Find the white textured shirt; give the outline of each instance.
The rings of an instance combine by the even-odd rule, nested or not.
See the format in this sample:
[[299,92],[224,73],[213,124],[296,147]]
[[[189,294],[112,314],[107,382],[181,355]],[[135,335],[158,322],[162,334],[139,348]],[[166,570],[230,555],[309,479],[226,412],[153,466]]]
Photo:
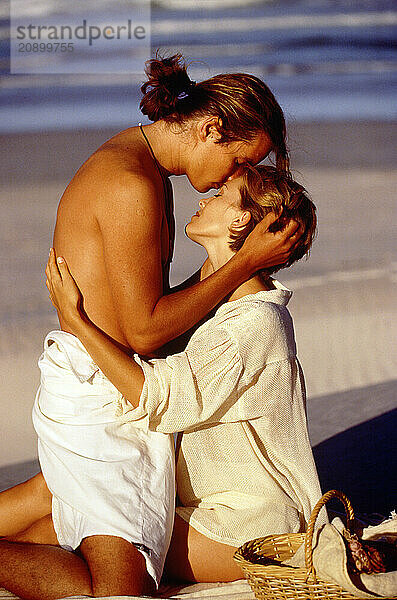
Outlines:
[[322,495],[307,431],[303,374],[297,358],[292,319],[286,306],[293,293],[274,280],[275,289],[256,293],[222,305],[211,319],[197,329],[183,352],[161,359],[143,360],[135,355],[144,372],[145,380],[138,408],[125,409],[124,418],[156,431],[170,433],[183,431],[177,462],[178,514],[196,529],[211,539],[237,546],[249,539],[273,533],[304,531],[314,505]]

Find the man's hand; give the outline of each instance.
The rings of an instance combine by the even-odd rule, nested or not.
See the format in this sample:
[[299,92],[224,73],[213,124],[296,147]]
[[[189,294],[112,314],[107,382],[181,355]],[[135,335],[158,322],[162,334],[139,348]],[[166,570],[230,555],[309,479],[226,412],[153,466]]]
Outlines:
[[45,272],[47,277],[46,281],[46,285],[49,291],[49,296],[52,303],[65,323],[73,332],[84,317],[82,306],[82,296],[69,270],[64,258],[60,257],[56,260],[54,249],[51,248],[49,257]]
[[296,221],[292,220],[280,231],[273,233],[268,230],[274,222],[281,216],[271,212],[259,223],[255,227],[252,232],[248,235],[240,251],[246,258],[251,267],[252,272],[278,265],[285,263],[288,259],[296,244],[299,240],[302,233],[300,226]]

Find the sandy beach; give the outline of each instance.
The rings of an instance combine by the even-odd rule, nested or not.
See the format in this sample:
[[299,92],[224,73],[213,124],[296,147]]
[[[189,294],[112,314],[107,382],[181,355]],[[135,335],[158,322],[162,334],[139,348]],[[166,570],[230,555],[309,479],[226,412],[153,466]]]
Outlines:
[[[397,386],[395,340],[397,316],[395,291],[397,279],[395,191],[397,187],[397,164],[393,140],[397,131],[396,122],[339,122],[335,123],[291,123],[289,128],[293,172],[310,192],[318,208],[319,230],[311,258],[277,277],[295,291],[290,310],[295,320],[299,355],[307,379],[309,427],[324,487],[339,487],[350,493],[359,510],[385,512],[394,508],[392,494],[395,487],[395,460],[396,390]],[[39,376],[37,363],[45,333],[58,326],[44,284],[43,271],[51,241],[58,200],[69,179],[88,155],[115,132],[110,130],[84,131],[2,136],[2,147],[0,196],[2,211],[0,243],[1,258],[0,279],[0,364],[2,399],[0,407],[0,488],[4,489],[37,471],[36,444],[30,414]],[[196,268],[203,257],[202,250],[184,238],[183,229],[199,196],[190,187],[185,178],[173,178],[178,230],[172,282],[179,282]]]

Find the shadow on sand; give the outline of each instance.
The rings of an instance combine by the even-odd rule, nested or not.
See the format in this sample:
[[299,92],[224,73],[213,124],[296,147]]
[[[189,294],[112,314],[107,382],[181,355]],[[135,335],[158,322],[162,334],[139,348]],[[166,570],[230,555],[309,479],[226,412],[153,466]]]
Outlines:
[[388,517],[391,510],[397,509],[397,435],[397,408],[344,431],[316,445],[313,450],[323,491],[335,488],[345,492],[352,502],[356,513],[380,513]]

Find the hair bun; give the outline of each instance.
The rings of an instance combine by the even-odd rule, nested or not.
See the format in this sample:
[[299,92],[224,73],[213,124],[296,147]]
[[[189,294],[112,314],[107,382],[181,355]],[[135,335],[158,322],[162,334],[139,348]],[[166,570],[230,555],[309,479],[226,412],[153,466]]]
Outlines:
[[140,104],[140,108],[143,114],[147,115],[151,121],[156,121],[176,112],[178,102],[187,99],[192,88],[196,84],[188,77],[186,65],[181,54],[176,54],[167,58],[157,57],[147,62],[145,72],[149,80],[142,85],[141,90],[144,95]]

